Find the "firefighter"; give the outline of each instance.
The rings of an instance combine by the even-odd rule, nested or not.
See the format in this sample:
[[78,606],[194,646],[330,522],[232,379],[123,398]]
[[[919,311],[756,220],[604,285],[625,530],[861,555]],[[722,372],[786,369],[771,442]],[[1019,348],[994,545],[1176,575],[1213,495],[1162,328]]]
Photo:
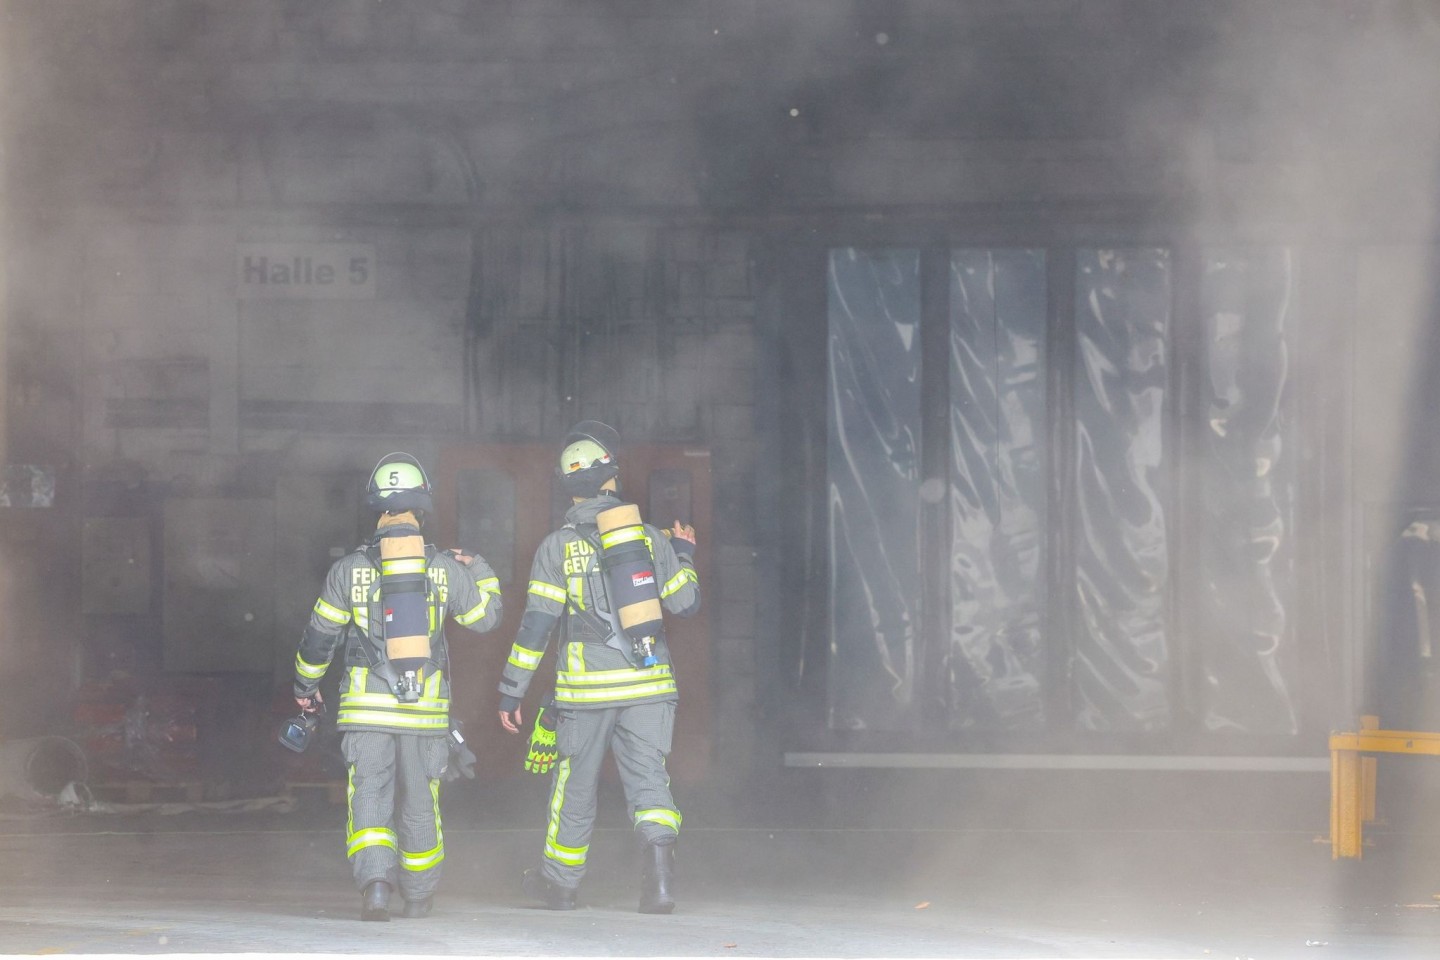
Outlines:
[[[498,625],[502,614],[498,580],[489,564],[478,555],[437,552],[420,534],[426,515],[433,512],[431,486],[420,463],[406,453],[391,453],[379,461],[368,483],[367,505],[380,514],[371,541],[333,563],[300,642],[295,663],[294,695],[303,711],[320,710],[319,684],[342,642],[345,674],[340,686],[337,721],[349,778],[347,853],[362,899],[361,920],[388,921],[391,892],[398,888],[404,899],[403,917],[420,918],[429,915],[445,854],[441,830],[440,780],[472,775],[473,758],[451,726],[448,647],[443,627],[446,616],[479,633]],[[452,748],[459,763],[449,762]]]
[[[521,702],[557,623],[561,628],[554,699],[556,749],[547,830],[539,869],[525,871],[523,891],[552,910],[574,909],[596,814],[598,781],[607,748],[613,752],[644,863],[640,913],[670,913],[673,909],[673,858],[682,819],[670,792],[667,770],[678,693],[664,632],[652,630],[653,636],[632,640],[616,611],[626,611],[602,561],[604,515],[613,508],[635,509],[620,499],[616,431],[599,421],[582,421],[566,435],[557,470],[571,503],[564,526],[545,537],[534,559],[525,612],[500,683],[499,719],[506,732],[518,733],[522,722]],[[699,609],[700,591],[693,561],[696,545],[694,528],[679,521],[666,532],[639,521],[637,511],[628,546],[639,550],[645,569],[633,571],[625,582],[651,580],[657,626],[660,609],[686,618]],[[538,718],[531,749],[534,763],[550,709]],[[541,767],[549,767],[543,749],[537,753]]]

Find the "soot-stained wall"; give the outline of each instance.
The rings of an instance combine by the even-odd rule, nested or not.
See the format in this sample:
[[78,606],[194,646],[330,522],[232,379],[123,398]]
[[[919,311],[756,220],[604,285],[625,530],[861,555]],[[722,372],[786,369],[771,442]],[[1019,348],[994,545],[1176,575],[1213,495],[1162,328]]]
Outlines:
[[[1304,491],[1306,517],[1398,498],[1368,473],[1350,487],[1349,392],[1370,379],[1330,362],[1353,343],[1357,287],[1389,269],[1376,247],[1433,243],[1439,19],[1429,4],[1399,0],[1164,5],[1120,0],[953,3],[784,0],[451,3],[4,0],[6,459],[53,466],[61,491],[53,511],[5,515],[7,590],[19,605],[0,671],[36,679],[7,701],[6,723],[56,712],[54,693],[122,662],[163,669],[167,534],[205,500],[233,501],[237,527],[270,522],[269,579],[249,582],[235,624],[193,628],[218,645],[268,623],[278,650],[291,643],[331,546],[351,540],[360,524],[352,479],[397,445],[430,459],[462,442],[553,440],[573,418],[603,415],[634,440],[695,444],[711,451],[715,525],[707,607],[714,633],[715,743],[724,762],[771,764],[802,694],[788,668],[826,586],[795,550],[814,512],[813,491],[798,481],[819,440],[784,418],[823,397],[827,351],[809,333],[825,324],[825,251],[856,246],[936,247],[979,236],[988,244],[1306,244],[1308,368],[1334,380],[1306,450],[1325,465],[1325,488]],[[134,517],[153,573],[111,588],[145,596],[142,606],[68,604],[89,520]],[[1342,561],[1349,535],[1327,527],[1314,542],[1337,557],[1306,588],[1318,623],[1356,624],[1357,572]],[[1430,310],[1424,286],[1390,312],[1397,330]],[[1400,472],[1421,477],[1436,458],[1425,445]],[[127,551],[108,526],[88,540]]]

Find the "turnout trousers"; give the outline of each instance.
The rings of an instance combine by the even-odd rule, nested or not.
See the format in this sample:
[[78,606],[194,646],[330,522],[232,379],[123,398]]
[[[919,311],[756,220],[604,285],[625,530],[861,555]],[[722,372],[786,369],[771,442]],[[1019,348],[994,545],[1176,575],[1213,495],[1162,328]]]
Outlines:
[[342,747],[348,770],[347,795],[348,810],[347,851],[357,889],[363,890],[371,881],[384,880],[410,902],[432,896],[440,878],[444,854],[440,809],[440,779],[448,759],[448,745],[445,737],[369,731],[345,732]]
[[599,709],[560,709],[557,731],[558,762],[554,771],[546,837],[541,869],[545,878],[559,887],[576,888],[582,879],[597,810],[598,783],[606,750],[613,752],[635,832],[649,843],[672,843],[678,835],[681,819],[670,792],[665,762],[671,748],[676,704],[673,700]]

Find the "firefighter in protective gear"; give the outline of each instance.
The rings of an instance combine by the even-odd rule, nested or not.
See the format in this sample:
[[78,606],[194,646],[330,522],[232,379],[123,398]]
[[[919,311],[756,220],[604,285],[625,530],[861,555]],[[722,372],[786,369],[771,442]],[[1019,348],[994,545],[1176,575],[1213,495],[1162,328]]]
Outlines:
[[[525,872],[524,891],[551,909],[573,909],[585,866],[596,813],[598,780],[607,748],[613,752],[645,863],[640,912],[669,913],[674,908],[671,873],[681,818],[670,792],[665,762],[670,751],[678,692],[669,651],[661,631],[642,658],[624,635],[610,600],[614,587],[602,570],[598,515],[623,505],[618,492],[617,433],[603,423],[584,421],[567,435],[557,471],[573,502],[563,527],[545,537],[534,559],[525,612],[500,683],[499,720],[506,730],[515,734],[523,721],[520,704],[557,623],[561,628],[554,699],[558,761],[554,766],[548,823],[540,868]],[[649,556],[658,609],[687,618],[700,608],[700,591],[694,565],[694,529],[678,521],[669,531],[636,522],[630,546],[642,542]]]
[[449,663],[444,624],[446,616],[479,633],[498,625],[502,612],[498,581],[490,565],[479,556],[438,552],[419,535],[426,514],[433,511],[430,484],[419,462],[405,453],[382,457],[371,476],[366,503],[380,514],[372,540],[333,563],[300,642],[295,663],[294,694],[302,709],[318,709],[320,682],[341,646],[345,673],[340,686],[337,721],[348,771],[348,856],[362,899],[362,920],[388,920],[390,892],[398,888],[405,900],[404,917],[428,916],[444,858],[440,811],[440,781],[447,771],[451,746]]

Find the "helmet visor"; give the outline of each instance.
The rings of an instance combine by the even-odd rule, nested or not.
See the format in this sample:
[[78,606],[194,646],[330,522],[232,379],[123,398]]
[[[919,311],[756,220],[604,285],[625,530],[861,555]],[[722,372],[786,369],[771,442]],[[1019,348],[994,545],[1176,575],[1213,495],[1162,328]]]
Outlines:
[[602,422],[594,420],[585,420],[574,425],[566,435],[564,442],[567,446],[581,440],[590,440],[598,444],[612,455],[616,454],[619,448],[620,439],[618,433],[610,426]]

